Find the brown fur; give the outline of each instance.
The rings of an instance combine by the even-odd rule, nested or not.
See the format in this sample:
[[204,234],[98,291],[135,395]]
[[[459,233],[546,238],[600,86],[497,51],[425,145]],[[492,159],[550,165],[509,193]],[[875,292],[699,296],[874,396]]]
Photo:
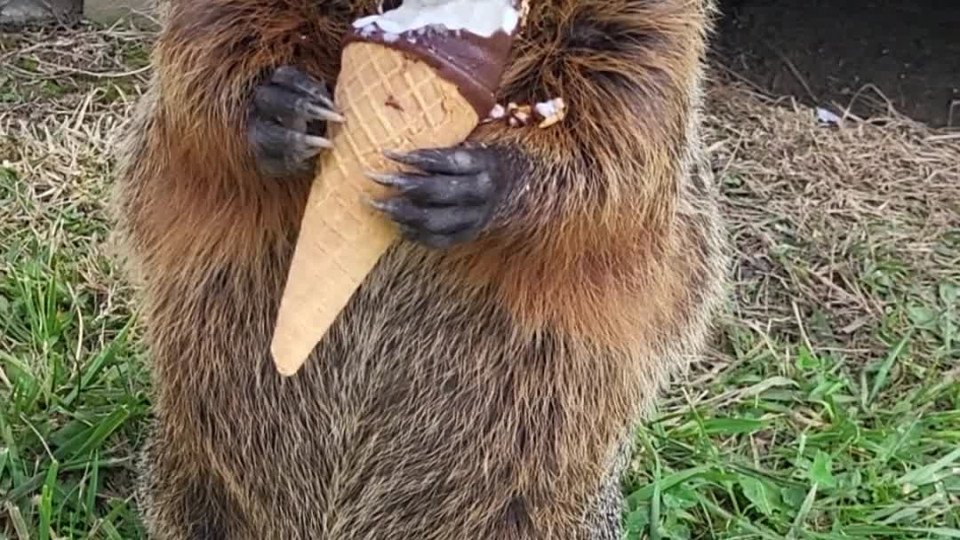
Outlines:
[[616,487],[630,430],[672,369],[698,350],[720,294],[725,259],[710,179],[697,135],[701,67],[710,7],[708,0],[535,0],[532,16],[503,84],[502,101],[533,102],[561,95],[572,107],[563,127],[545,130],[483,126],[471,138],[503,148],[524,176],[482,238],[444,254],[402,242],[384,257],[299,376],[282,380],[273,369],[267,346],[310,177],[279,180],[258,177],[246,140],[245,118],[252,89],[269,69],[289,62],[333,82],[337,74],[340,36],[351,19],[374,11],[375,0],[174,0],[155,53],[156,76],[132,126],[122,161],[118,214],[143,290],[155,380],[157,427],[144,459],[143,507],[154,539],[318,539],[407,538],[614,539],[618,498]]

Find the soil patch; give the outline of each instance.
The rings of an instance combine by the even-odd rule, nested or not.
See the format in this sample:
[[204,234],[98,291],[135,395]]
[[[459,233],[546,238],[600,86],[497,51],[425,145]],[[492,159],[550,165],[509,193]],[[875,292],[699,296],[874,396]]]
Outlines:
[[850,112],[866,118],[876,113],[887,114],[890,108],[933,127],[960,127],[960,3],[955,0],[917,0],[910,2],[875,0],[722,0],[722,14],[716,48],[730,68],[768,92],[778,95],[792,95],[811,105],[835,104],[840,110],[852,105]]

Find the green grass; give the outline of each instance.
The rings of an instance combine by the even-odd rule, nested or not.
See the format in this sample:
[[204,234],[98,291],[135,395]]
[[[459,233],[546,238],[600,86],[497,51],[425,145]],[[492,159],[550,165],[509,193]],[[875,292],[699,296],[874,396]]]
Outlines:
[[[116,291],[83,275],[85,271],[101,272],[111,266],[94,248],[105,232],[101,219],[70,220],[71,202],[56,206],[56,220],[34,205],[24,184],[10,169],[0,168],[0,188],[8,218],[17,214],[32,221],[33,228],[4,227],[0,285],[0,479],[0,497],[5,533],[17,538],[138,538],[136,515],[129,490],[133,469],[134,450],[142,436],[142,424],[148,413],[144,375],[137,352],[133,317],[111,297]],[[60,245],[58,238],[71,239]]]
[[105,314],[96,296],[78,286],[78,279],[68,263],[59,264],[54,257],[43,257],[21,263],[9,271],[0,285],[0,326],[4,336],[0,362],[3,379],[3,406],[0,410],[0,492],[7,521],[19,538],[139,538],[135,509],[129,491],[134,459],[133,450],[141,438],[142,424],[148,412],[141,369],[131,331],[133,321],[120,314]]
[[735,363],[708,384],[704,398],[671,414],[663,414],[641,430],[641,445],[628,486],[630,511],[628,522],[633,533],[648,531],[656,511],[664,539],[702,537],[709,528],[716,537],[799,538],[960,538],[960,389],[956,372],[945,378],[950,365],[923,365],[910,355],[910,329],[890,346],[888,356],[861,367],[829,353],[813,354],[800,345],[773,342],[751,331],[734,331]]
[[[0,57],[13,53],[10,70],[0,70],[0,184],[0,539],[92,538],[131,539],[143,537],[132,493],[137,448],[142,442],[150,409],[140,341],[127,287],[109,250],[110,225],[105,210],[113,164],[108,151],[125,106],[109,93],[117,81],[96,79],[78,72],[65,76],[61,70],[123,72],[122,54],[106,55],[104,50],[141,49],[140,40],[124,34],[62,33],[54,40],[42,33],[6,34],[0,41]],[[129,87],[138,81],[128,76],[121,83]],[[16,55],[16,51],[33,47],[28,55]]]
[[[936,178],[960,178],[958,169],[939,170],[960,162],[957,142],[931,147],[911,127],[857,134],[815,132],[801,110],[777,112],[753,98],[718,96],[708,128],[722,168],[721,181],[737,259],[730,304],[707,358],[673,384],[650,420],[637,433],[637,449],[624,484],[629,539],[744,538],[960,538],[960,219],[953,210],[960,201],[960,187]],[[136,455],[149,420],[148,377],[130,292],[112,254],[105,207],[112,169],[113,136],[145,81],[146,48],[141,34],[84,30],[57,35],[58,45],[49,34],[0,35],[0,56],[16,68],[0,78],[0,199],[0,539],[108,538],[137,539],[144,537],[132,496]],[[840,199],[845,212],[829,210]],[[900,182],[892,193],[885,182]]]

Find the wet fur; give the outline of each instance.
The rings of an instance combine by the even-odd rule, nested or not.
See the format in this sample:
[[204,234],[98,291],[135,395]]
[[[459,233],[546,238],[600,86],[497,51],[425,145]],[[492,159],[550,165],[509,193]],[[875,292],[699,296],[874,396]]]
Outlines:
[[707,0],[535,0],[532,18],[505,79],[501,99],[527,103],[562,96],[572,108],[562,127],[545,130],[484,126],[471,138],[501,148],[519,179],[488,231],[476,241],[444,254],[403,242],[384,257],[304,370],[291,380],[278,377],[266,351],[310,178],[259,178],[245,138],[249,96],[270,69],[289,62],[329,81],[336,80],[340,36],[351,18],[374,11],[375,1],[263,0],[173,1],[155,53],[156,76],[130,128],[121,162],[117,215],[130,255],[130,270],[140,281],[154,366],[156,427],[144,455],[143,510],[152,537],[161,540],[418,538],[615,539],[619,506],[617,478],[625,462],[629,427],[637,421],[671,371],[699,350],[720,296],[725,257],[709,174],[697,135],[701,65],[710,12]]

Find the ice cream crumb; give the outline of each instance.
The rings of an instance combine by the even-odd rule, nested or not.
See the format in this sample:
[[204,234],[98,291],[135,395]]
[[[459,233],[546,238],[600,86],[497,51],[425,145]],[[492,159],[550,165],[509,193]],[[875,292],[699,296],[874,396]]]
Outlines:
[[556,99],[544,102],[537,103],[534,108],[538,115],[542,118],[547,118],[556,115],[560,104],[562,104],[562,100]]
[[528,110],[524,110],[518,109],[512,113],[510,120],[511,125],[515,126],[524,126],[528,124],[530,119],[530,114]]
[[538,127],[543,128],[549,127],[563,120],[566,115],[566,105],[562,98],[556,98],[545,102],[537,103],[534,107],[534,111],[542,120]]
[[525,27],[529,17],[530,7],[530,0],[521,0],[520,12],[519,13],[520,24]]

